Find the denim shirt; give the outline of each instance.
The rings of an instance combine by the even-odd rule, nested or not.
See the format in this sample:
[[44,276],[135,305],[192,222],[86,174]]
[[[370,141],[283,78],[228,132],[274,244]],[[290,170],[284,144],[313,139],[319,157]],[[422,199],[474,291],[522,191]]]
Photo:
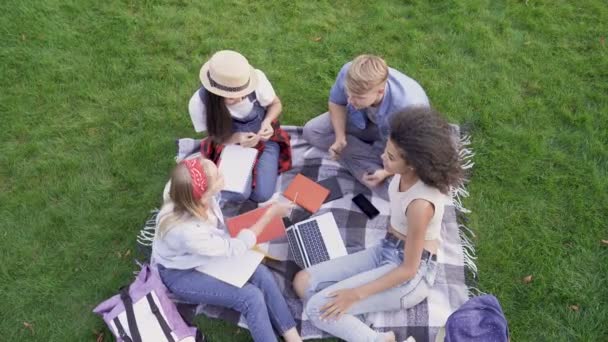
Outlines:
[[[377,112],[377,123],[381,136],[384,140],[388,137],[389,131],[389,120],[391,115],[410,106],[430,106],[429,101],[426,94],[422,88],[416,81],[409,77],[394,69],[390,68],[386,87],[384,95]],[[367,117],[365,109],[358,110],[348,103],[348,97],[345,86],[345,80],[346,74],[352,62],[348,62],[343,66],[338,75],[335,82],[330,91],[329,101],[338,105],[346,106],[348,121],[356,127],[360,129],[365,129],[369,121]]]

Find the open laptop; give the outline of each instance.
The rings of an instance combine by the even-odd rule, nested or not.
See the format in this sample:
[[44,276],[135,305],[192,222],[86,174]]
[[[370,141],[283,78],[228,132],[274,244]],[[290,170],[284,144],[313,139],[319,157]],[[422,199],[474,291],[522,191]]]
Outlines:
[[286,222],[286,230],[289,246],[294,256],[295,262],[302,268],[307,268],[318,263],[346,255],[348,254],[345,246],[332,213],[330,212],[310,218],[294,224],[290,222]]

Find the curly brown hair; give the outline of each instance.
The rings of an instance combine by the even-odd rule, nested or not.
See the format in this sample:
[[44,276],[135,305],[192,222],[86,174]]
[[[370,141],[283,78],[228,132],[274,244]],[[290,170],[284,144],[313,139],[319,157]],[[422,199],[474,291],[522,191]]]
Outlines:
[[392,116],[390,123],[390,138],[399,150],[402,156],[409,165],[413,167],[418,177],[426,184],[437,188],[443,193],[447,194],[451,186],[457,185],[462,179],[463,175],[457,148],[452,140],[450,127],[441,114],[433,109],[424,107],[410,107]]

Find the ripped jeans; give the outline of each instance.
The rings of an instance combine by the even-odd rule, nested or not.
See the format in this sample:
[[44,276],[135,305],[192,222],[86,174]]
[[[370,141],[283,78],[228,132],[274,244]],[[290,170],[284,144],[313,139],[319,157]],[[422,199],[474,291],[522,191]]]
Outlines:
[[354,288],[370,282],[388,273],[400,265],[404,259],[403,241],[388,235],[380,244],[362,251],[318,264],[306,269],[310,276],[309,285],[305,297],[305,311],[312,323],[318,328],[347,341],[384,341],[382,334],[375,331],[359,319],[356,315],[372,312],[401,310],[415,306],[425,299],[434,283],[437,270],[436,256],[431,254],[427,250],[423,250],[422,258],[416,275],[411,279],[395,287],[373,295],[357,302],[345,313],[338,320],[324,321],[320,319],[322,307],[329,301],[328,294],[340,289]]

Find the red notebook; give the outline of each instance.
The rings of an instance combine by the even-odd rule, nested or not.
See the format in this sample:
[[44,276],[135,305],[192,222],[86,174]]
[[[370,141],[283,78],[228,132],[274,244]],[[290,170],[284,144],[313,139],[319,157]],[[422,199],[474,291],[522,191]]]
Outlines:
[[283,196],[312,213],[316,213],[330,193],[330,190],[322,186],[301,174],[297,174],[293,180],[284,192]]
[[[226,219],[226,225],[231,236],[235,237],[242,229],[249,228],[259,220],[264,213],[268,210],[269,206],[265,207],[259,208],[231,218]],[[257,238],[257,243],[263,243],[285,235],[285,227],[281,217],[274,217]]]

